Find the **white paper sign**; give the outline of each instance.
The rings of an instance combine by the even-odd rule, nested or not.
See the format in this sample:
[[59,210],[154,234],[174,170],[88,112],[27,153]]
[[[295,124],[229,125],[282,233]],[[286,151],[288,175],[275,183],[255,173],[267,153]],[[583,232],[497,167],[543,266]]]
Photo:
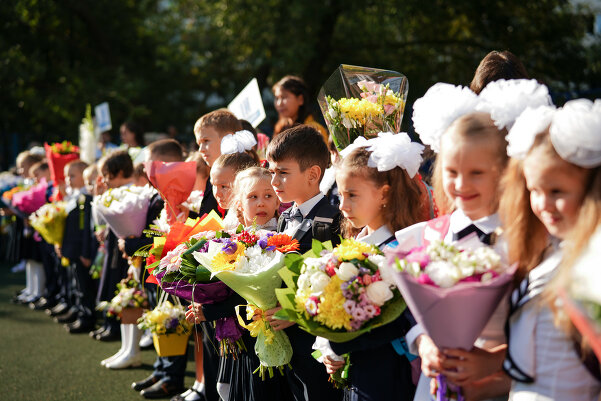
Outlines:
[[249,83],[232,101],[228,106],[228,108],[237,118],[246,120],[251,123],[253,127],[257,127],[265,118],[266,116],[258,84],[257,79],[253,78]]
[[107,101],[95,106],[95,119],[97,130],[101,133],[110,130],[112,127],[109,106]]

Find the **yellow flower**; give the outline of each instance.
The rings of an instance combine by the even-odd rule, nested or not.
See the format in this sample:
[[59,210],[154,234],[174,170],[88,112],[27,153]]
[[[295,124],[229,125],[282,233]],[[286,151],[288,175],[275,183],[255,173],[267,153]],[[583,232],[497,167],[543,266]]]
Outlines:
[[352,329],[350,323],[352,316],[345,311],[344,304],[346,300],[341,289],[342,280],[336,276],[333,276],[320,297],[321,301],[319,305],[318,313],[315,317],[315,320],[333,329],[339,329],[343,328],[349,331]]
[[228,254],[224,252],[220,252],[213,257],[212,264],[212,271],[231,271],[235,269],[238,261],[241,257],[244,257],[245,247],[242,243],[237,243],[236,251],[232,254]]
[[182,334],[184,329],[183,328],[181,325],[178,325],[176,329],[176,333],[178,334]]
[[372,102],[366,99],[348,98],[343,98],[337,101],[341,112],[345,114],[349,118],[356,121],[362,125],[364,125],[368,120],[383,115],[383,108],[378,104]]
[[363,260],[366,258],[365,254],[374,254],[378,253],[377,248],[372,245],[358,241],[354,239],[350,238],[342,241],[333,251],[340,261],[348,261],[354,259]]
[[156,333],[160,335],[161,334],[165,334],[166,332],[166,327],[163,325],[159,325],[157,326],[156,327]]

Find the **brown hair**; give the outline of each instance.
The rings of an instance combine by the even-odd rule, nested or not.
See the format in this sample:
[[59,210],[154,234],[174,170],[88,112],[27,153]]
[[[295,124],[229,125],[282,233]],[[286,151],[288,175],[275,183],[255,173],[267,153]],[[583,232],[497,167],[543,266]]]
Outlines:
[[[429,206],[426,201],[429,197],[424,195],[418,174],[412,179],[402,167],[396,167],[387,171],[381,172],[376,168],[368,167],[368,161],[371,153],[366,148],[362,147],[353,151],[340,162],[338,171],[357,177],[363,178],[372,182],[379,188],[389,184],[390,189],[386,206],[382,211],[390,229],[394,232],[409,226],[429,219]],[[355,235],[359,232],[345,219],[342,225],[343,236],[347,238]]]
[[[22,169],[23,165],[26,164],[30,167],[35,164],[44,160],[45,158],[43,155],[32,153],[28,150],[19,153],[16,159],[16,165],[18,169]],[[20,174],[28,175],[28,172],[23,172],[19,171],[19,175]]]
[[36,172],[43,171],[49,171],[49,166],[47,162],[45,161],[40,161],[35,163],[29,168],[30,174],[34,175]]
[[[241,202],[244,194],[249,188],[242,183],[248,180],[252,180],[257,181],[261,179],[266,179],[269,183],[271,180],[271,176],[270,171],[262,167],[254,166],[239,172],[236,176],[233,187],[233,200],[236,201]],[[237,212],[237,217],[240,222],[244,223],[244,218],[242,210],[238,207]],[[279,215],[277,207],[273,217],[278,217]]]
[[273,93],[278,88],[283,89],[297,96],[302,95],[304,102],[299,108],[297,113],[297,117],[295,121],[290,121],[290,119],[284,118],[280,118],[275,125],[273,136],[275,136],[297,123],[302,124],[309,115],[310,111],[308,106],[308,102],[310,98],[308,88],[303,79],[297,76],[287,75],[274,84],[272,88]]
[[508,51],[491,51],[481,61],[470,84],[470,89],[477,94],[478,94],[491,82],[501,79],[529,79],[528,74],[522,62],[512,53]]
[[204,159],[203,158],[201,153],[197,151],[191,153],[186,160],[187,161],[192,161],[196,162],[197,165],[196,170],[196,174],[205,178],[208,178],[210,169],[208,165]]
[[121,171],[124,178],[130,178],[133,174],[133,163],[131,158],[126,150],[118,150],[110,153],[105,156],[98,161],[99,170],[103,175],[107,175],[112,178],[118,176]]
[[[480,139],[489,142],[494,141],[498,150],[498,161],[501,172],[505,169],[508,159],[506,152],[507,143],[505,139],[507,133],[506,129],[500,130],[495,126],[493,121],[487,113],[475,112],[463,116],[454,121],[443,135],[443,137],[452,133],[458,135],[464,139],[475,140]],[[432,178],[433,191],[437,206],[441,215],[451,213],[455,208],[451,199],[449,199],[444,191],[443,182],[442,159],[440,156],[444,150],[441,140],[441,148],[439,154],[434,163]]]
[[239,172],[248,168],[258,166],[258,164],[250,154],[246,153],[234,153],[222,155],[214,162],[213,167],[228,168],[232,168],[236,174]]
[[84,171],[88,166],[89,165],[87,163],[79,159],[70,162],[65,165],[65,169],[69,168],[73,168],[80,172],[82,175]]
[[150,155],[161,157],[171,158],[177,161],[183,161],[183,149],[180,143],[174,139],[170,138],[168,139],[164,139],[153,142],[148,146],[148,151]]
[[238,131],[242,130],[242,125],[233,113],[226,109],[222,108],[208,113],[204,115],[199,119],[196,122],[194,126],[194,133],[205,127],[212,127],[218,132],[220,136],[224,136],[228,134],[233,134]]
[[279,135],[275,136],[268,146],[267,151],[267,159],[278,162],[287,159],[292,159],[298,163],[301,171],[316,165],[321,169],[320,182],[327,167],[328,167],[330,158],[328,149],[320,133],[314,128],[307,125],[300,124],[284,131]]

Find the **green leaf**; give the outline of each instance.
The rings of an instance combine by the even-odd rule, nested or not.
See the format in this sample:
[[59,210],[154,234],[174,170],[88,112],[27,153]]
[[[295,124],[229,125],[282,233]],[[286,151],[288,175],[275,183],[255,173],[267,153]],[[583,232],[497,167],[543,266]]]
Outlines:
[[324,248],[321,242],[315,239],[313,239],[312,242],[312,247],[311,249],[314,255],[320,255],[321,252]]
[[200,240],[191,247],[181,254],[183,258],[183,255],[188,255],[196,251],[201,248],[205,245],[207,241],[206,239],[201,239],[203,240]]

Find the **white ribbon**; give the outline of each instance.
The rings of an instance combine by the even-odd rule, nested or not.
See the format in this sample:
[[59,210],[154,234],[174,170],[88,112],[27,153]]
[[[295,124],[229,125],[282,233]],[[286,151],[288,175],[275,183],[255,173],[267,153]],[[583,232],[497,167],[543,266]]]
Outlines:
[[238,131],[236,133],[227,135],[222,138],[220,147],[221,149],[221,153],[224,154],[242,153],[251,150],[257,143],[257,142],[254,136],[251,132],[246,130]]

